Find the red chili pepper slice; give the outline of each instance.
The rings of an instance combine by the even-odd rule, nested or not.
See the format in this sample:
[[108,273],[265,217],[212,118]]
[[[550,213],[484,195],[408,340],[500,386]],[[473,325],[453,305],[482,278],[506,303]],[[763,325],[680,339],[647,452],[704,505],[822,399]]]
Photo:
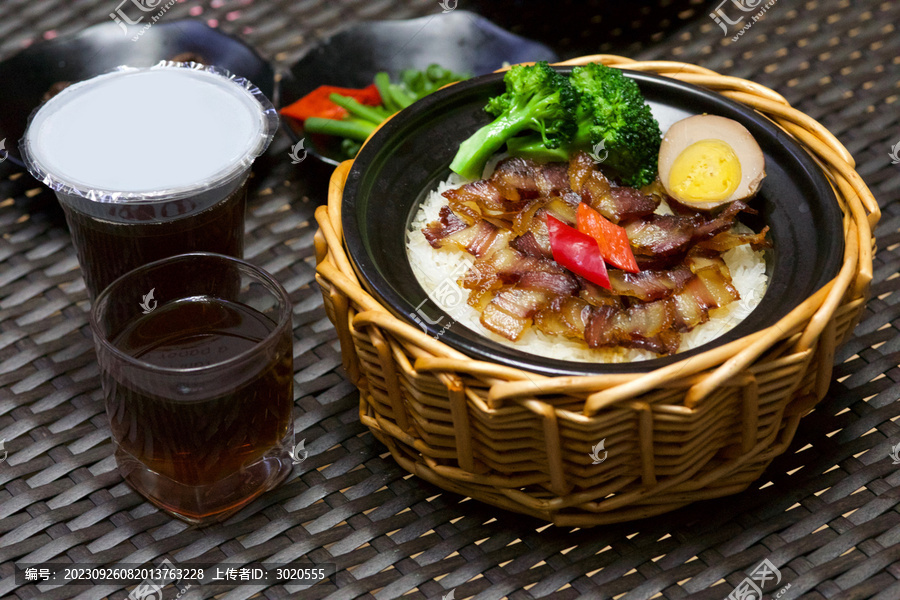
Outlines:
[[622,270],[634,273],[639,272],[639,268],[632,251],[628,237],[625,229],[609,221],[588,205],[582,202],[578,205],[576,218],[578,231],[588,235],[595,239],[603,258],[610,264]]
[[592,282],[610,290],[609,276],[602,255],[594,238],[571,227],[547,213],[547,223],[553,259],[562,266]]
[[330,93],[334,93],[353,98],[365,105],[374,106],[379,106],[383,102],[374,83],[362,89],[356,89],[325,85],[319,87],[295,102],[281,109],[282,114],[302,121],[310,117],[319,117],[340,120],[346,118],[348,114],[345,109],[333,103],[329,98]]

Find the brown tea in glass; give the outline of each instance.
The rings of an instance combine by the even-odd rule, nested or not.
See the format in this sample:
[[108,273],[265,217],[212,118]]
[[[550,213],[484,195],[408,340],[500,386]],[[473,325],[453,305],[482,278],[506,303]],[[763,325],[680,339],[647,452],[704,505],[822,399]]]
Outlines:
[[97,299],[91,321],[97,347],[105,399],[119,471],[132,487],[163,509],[187,521],[200,524],[223,519],[282,481],[292,468],[293,424],[291,310],[286,293],[268,274],[244,262],[217,254],[195,253],[164,259],[134,270],[109,285]]

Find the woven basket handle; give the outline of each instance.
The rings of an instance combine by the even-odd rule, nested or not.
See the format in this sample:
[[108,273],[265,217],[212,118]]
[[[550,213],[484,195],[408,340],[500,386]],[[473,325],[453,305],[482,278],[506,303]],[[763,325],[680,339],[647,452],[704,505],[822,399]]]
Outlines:
[[[343,233],[341,219],[341,208],[343,192],[353,161],[349,160],[341,163],[331,175],[327,202],[327,206],[319,206],[314,213],[320,227],[319,232],[327,242],[327,246],[317,247],[317,253],[321,252],[323,256],[318,256],[318,263],[317,270],[321,270],[322,262],[328,247],[337,248],[343,246]],[[349,261],[348,256],[345,252],[331,252],[327,255],[336,262],[340,273],[359,286],[359,282],[355,272]]]
[[[857,265],[858,247],[855,238],[851,238],[845,251],[845,261],[837,277],[802,303],[784,318],[774,325],[766,329],[763,337],[752,343],[720,366],[707,377],[689,389],[685,398],[685,404],[689,407],[696,406],[703,398],[730,379],[744,371],[764,352],[779,340],[788,338],[796,325],[802,322],[813,306],[819,306],[804,328],[802,333],[791,350],[792,354],[810,351],[813,345],[821,339],[822,330],[832,325],[835,312],[845,297],[852,282]],[[830,355],[834,355],[833,340],[827,340],[829,347],[823,350]]]
[[[331,252],[328,256],[338,264],[333,266],[329,261],[320,261],[317,270],[345,294],[364,309],[353,318],[354,327],[376,326],[391,333],[397,338],[418,346],[426,348],[436,356],[451,357],[457,359],[468,359],[464,355],[452,349],[413,326],[398,320],[385,310],[378,301],[362,288],[346,254],[342,252]],[[327,207],[321,206],[315,211],[315,217],[320,227],[320,232],[332,247],[339,247],[344,239],[341,224],[341,207],[344,188],[353,164],[352,159],[341,163],[332,174],[329,187]]]

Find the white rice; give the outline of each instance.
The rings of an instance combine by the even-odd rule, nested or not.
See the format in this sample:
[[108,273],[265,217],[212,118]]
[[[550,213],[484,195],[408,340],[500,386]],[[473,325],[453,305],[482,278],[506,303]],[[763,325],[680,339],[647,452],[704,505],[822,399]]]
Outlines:
[[[435,325],[446,328],[460,324],[479,334],[499,343],[530,353],[554,359],[583,362],[627,362],[657,358],[654,353],[642,350],[621,348],[605,348],[591,349],[583,342],[541,332],[534,328],[528,328],[519,341],[513,342],[486,329],[480,322],[481,313],[467,304],[469,291],[457,283],[474,262],[474,257],[456,249],[448,248],[435,249],[429,244],[421,230],[427,223],[439,219],[439,211],[447,202],[440,193],[470,182],[452,173],[449,178],[428,195],[421,204],[408,232],[407,255],[416,278],[431,299],[454,320],[448,323],[440,321]],[[710,320],[683,335],[679,352],[698,347],[729,331],[749,315],[760,302],[767,288],[766,264],[763,251],[754,251],[748,244],[731,249],[722,256],[731,273],[734,286],[740,294],[740,299],[723,308],[710,310]],[[413,318],[434,321],[420,309]],[[485,167],[486,177],[492,170],[499,157]],[[656,212],[671,213],[669,207],[663,204]],[[750,232],[749,228],[738,223],[735,229]]]

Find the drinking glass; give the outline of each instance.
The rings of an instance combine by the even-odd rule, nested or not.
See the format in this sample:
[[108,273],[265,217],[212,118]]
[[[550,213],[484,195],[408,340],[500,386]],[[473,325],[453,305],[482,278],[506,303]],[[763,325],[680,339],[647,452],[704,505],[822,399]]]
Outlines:
[[213,253],[188,253],[152,262],[120,276],[101,293],[94,304],[90,320],[99,361],[103,391],[119,472],[134,489],[164,510],[191,523],[203,524],[230,516],[260,494],[278,485],[293,468],[293,383],[291,303],[285,289],[266,272],[242,260]]

